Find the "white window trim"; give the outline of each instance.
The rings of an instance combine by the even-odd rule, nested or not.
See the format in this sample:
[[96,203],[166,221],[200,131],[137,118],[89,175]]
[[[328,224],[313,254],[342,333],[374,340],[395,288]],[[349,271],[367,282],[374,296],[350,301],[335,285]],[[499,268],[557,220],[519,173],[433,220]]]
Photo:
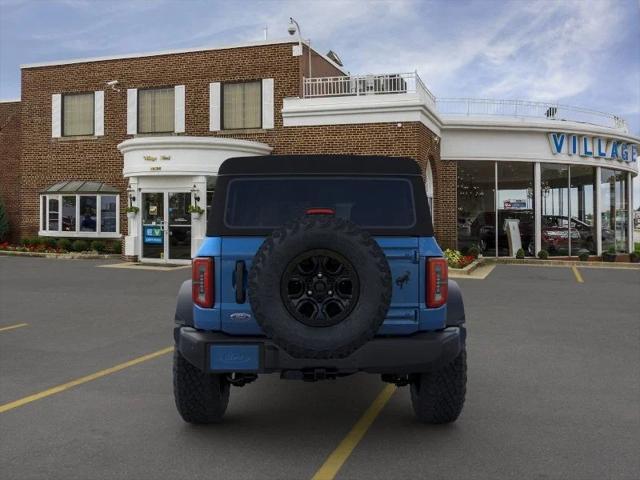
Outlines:
[[52,134],[52,138],[60,138],[62,135],[62,94],[52,94],[52,115],[51,122]]
[[[45,224],[47,228],[46,230],[39,229],[38,235],[45,237],[84,238],[120,238],[120,194],[104,194],[104,196],[116,196],[116,232],[100,232],[101,220],[101,200],[102,194],[93,194],[75,193],[63,194],[42,194],[39,196],[40,202],[40,216],[42,219],[42,197],[46,198],[45,222],[40,222],[40,227]],[[79,231],[79,213],[80,197],[96,197],[96,232]],[[76,231],[62,231],[62,217],[61,213],[62,207],[62,196],[72,196],[76,197]],[[48,230],[49,220],[49,198],[58,199],[58,230]]]
[[174,88],[174,133],[185,133],[185,105],[186,101],[185,96],[185,85],[176,85]]
[[137,89],[127,89],[127,135],[137,135],[137,110],[138,104],[137,93]]
[[104,91],[94,91],[94,136],[104,136]]
[[267,78],[262,80],[262,129],[273,129],[275,121],[275,111],[274,104],[275,100],[274,95],[274,78]]
[[209,131],[221,131],[221,86],[220,82],[214,82],[209,84]]

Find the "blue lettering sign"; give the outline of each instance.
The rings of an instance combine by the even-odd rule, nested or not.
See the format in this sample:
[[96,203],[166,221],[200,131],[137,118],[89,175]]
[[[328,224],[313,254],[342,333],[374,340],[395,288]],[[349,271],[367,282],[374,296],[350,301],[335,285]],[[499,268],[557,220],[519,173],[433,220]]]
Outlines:
[[630,160],[627,159],[629,158],[628,153],[628,144],[622,144],[621,147],[621,159],[626,162]]
[[638,147],[636,144],[632,144],[634,145],[631,145],[631,162],[637,162],[638,154]]
[[569,155],[577,155],[578,153],[578,136],[576,135],[571,135],[571,141],[569,147]]
[[617,159],[619,158],[618,147],[618,143],[616,140],[612,140],[611,143],[611,149],[610,158],[613,159]]
[[601,157],[606,157],[606,144],[605,140],[601,138],[597,138],[596,141],[596,147],[595,151],[594,156]]
[[549,135],[551,143],[552,149],[552,154],[557,154],[562,153],[563,148],[566,135],[562,133],[553,133]]
[[593,152],[591,142],[591,138],[586,136],[582,136],[584,137],[581,137],[581,147],[580,156],[593,156]]

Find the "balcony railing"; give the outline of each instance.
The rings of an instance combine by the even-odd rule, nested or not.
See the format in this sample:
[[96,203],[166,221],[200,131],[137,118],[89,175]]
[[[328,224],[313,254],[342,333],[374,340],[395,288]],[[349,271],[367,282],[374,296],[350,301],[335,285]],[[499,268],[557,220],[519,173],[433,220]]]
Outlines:
[[419,95],[423,102],[436,109],[439,114],[450,115],[481,116],[505,116],[525,118],[536,118],[563,121],[570,121],[608,127],[628,132],[628,128],[625,120],[615,115],[585,108],[569,106],[560,104],[519,100],[505,100],[458,98],[436,98],[424,84],[416,72],[403,73],[359,75],[305,78],[303,82],[304,87],[303,92],[304,98],[400,94],[414,93]]
[[304,98],[323,97],[348,96],[414,93],[424,93],[431,102],[435,104],[435,97],[426,87],[416,72],[408,73],[379,74],[304,78]]
[[503,100],[460,98],[438,98],[436,102],[438,113],[446,115],[485,116],[505,116],[544,119],[585,123],[628,131],[626,121],[615,115],[585,108],[564,105],[555,103],[551,103],[516,100]]

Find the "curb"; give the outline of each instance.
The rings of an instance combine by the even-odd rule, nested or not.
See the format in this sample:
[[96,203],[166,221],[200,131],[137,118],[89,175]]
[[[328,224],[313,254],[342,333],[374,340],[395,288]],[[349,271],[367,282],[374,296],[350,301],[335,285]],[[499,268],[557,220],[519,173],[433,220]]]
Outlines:
[[449,272],[460,275],[471,275],[476,269],[488,260],[484,258],[478,258],[468,265],[461,269],[449,267]]
[[69,260],[82,259],[120,259],[122,258],[120,254],[106,254],[88,253],[90,254],[82,253],[57,253],[35,252],[28,252],[10,251],[0,250],[0,256],[34,257],[46,258],[63,259]]
[[573,266],[585,268],[623,269],[640,270],[640,263],[620,262],[585,261],[573,260],[552,260],[530,259],[498,258],[487,258],[485,261],[498,264],[522,265],[545,266]]

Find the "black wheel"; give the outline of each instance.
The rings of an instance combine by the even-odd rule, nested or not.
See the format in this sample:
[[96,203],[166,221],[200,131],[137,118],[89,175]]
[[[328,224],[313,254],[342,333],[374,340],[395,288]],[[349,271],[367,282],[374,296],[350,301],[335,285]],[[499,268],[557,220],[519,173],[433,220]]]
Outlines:
[[434,424],[450,423],[456,420],[461,413],[465,399],[467,374],[466,355],[464,348],[457,357],[449,364],[437,371],[417,374],[413,375],[411,379],[411,400],[416,417],[423,423]]
[[248,290],[251,307],[257,321],[268,336],[291,354],[299,358],[337,358],[347,356],[374,336],[386,316],[391,299],[391,274],[383,251],[370,235],[351,222],[326,215],[313,215],[290,223],[276,230],[266,239],[255,256],[248,278]]
[[216,374],[207,374],[199,370],[185,359],[176,348],[174,352],[173,376],[174,396],[177,409],[183,419],[188,423],[201,424],[220,423],[228,406],[230,385],[225,376]]

